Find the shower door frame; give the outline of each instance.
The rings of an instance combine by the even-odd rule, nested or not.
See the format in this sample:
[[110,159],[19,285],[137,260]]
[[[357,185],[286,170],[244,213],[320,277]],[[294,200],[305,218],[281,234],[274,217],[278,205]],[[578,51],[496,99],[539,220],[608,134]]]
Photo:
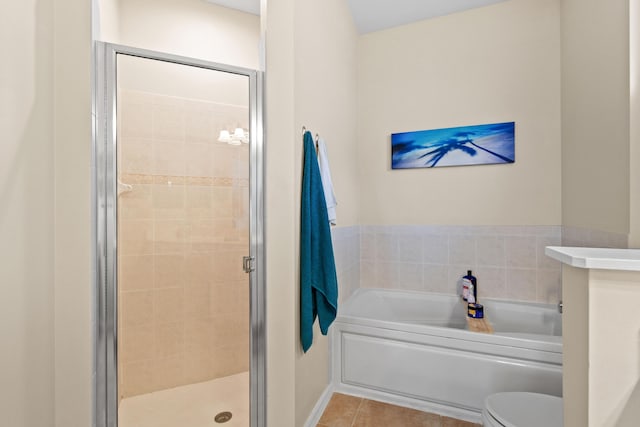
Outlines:
[[[96,42],[94,72],[95,79],[92,96],[93,119],[94,209],[94,244],[95,266],[94,301],[94,427],[117,427],[118,423],[117,302],[117,150],[117,55],[124,55],[246,76],[249,84],[250,141],[249,146],[250,183],[249,206],[250,238],[248,255],[254,259],[249,269],[250,301],[250,427],[266,427],[266,365],[264,219],[264,188],[263,75],[260,71],[159,52],[103,42]],[[239,263],[238,268],[244,267]]]

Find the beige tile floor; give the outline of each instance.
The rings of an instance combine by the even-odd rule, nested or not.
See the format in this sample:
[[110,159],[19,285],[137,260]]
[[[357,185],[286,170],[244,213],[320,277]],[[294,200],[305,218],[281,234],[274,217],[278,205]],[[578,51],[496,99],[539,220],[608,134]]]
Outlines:
[[[214,427],[218,426],[231,427],[249,427],[250,412],[249,407],[249,372],[242,373],[210,381],[178,387],[128,398],[122,400],[119,407],[119,427]],[[219,424],[214,421],[215,415],[223,411],[229,411],[233,414],[231,419],[227,422]]]
[[397,406],[385,403],[337,393],[334,393],[319,422],[316,427],[479,427],[480,425],[434,414]]

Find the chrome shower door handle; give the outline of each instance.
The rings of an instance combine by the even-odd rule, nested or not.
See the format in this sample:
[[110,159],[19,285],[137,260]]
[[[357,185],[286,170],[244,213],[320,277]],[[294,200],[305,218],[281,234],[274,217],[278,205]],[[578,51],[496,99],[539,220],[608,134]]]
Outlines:
[[252,256],[243,256],[243,270],[245,273],[249,273],[255,270],[253,266],[253,262],[255,258]]

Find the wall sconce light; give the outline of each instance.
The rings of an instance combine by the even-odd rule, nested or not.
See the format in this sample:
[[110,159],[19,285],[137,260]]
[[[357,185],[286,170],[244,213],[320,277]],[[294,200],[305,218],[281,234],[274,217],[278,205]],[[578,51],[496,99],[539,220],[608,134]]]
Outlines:
[[227,143],[231,145],[240,145],[243,143],[249,143],[249,132],[237,126],[232,135],[229,130],[221,130],[219,136],[218,141],[220,142]]

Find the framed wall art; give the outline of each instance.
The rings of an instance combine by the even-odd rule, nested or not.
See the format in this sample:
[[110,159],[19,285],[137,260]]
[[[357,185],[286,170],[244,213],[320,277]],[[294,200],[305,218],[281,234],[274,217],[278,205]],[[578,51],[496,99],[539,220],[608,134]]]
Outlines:
[[397,133],[391,134],[392,156],[392,169],[422,168],[509,163],[515,163],[515,122],[499,123]]

